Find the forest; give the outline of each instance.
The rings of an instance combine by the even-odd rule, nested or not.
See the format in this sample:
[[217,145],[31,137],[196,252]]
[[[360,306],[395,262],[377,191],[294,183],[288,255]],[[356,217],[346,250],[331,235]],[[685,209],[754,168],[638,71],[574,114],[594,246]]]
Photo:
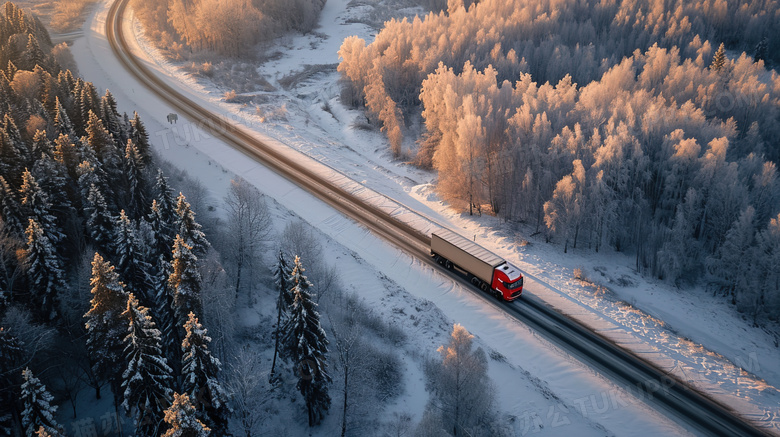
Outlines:
[[471,214],[494,214],[509,222],[524,223],[568,251],[571,246],[597,252],[607,248],[634,256],[637,271],[685,287],[701,282],[757,323],[777,319],[780,302],[780,188],[776,166],[780,157],[780,77],[773,68],[780,60],[780,3],[769,1],[708,0],[695,2],[643,0],[601,2],[492,0],[473,2],[451,0],[444,9],[419,18],[388,21],[371,44],[355,36],[345,39],[339,52],[343,103],[365,108],[370,119],[386,134],[392,154],[438,172],[437,191],[454,206]]
[[324,6],[326,0],[164,0],[156,1],[134,0],[131,4],[136,15],[159,47],[165,47],[180,56],[188,51],[197,50],[207,50],[217,54],[229,56],[246,55],[259,43],[268,41],[287,31],[293,30],[301,32],[311,31],[315,27],[320,12]]

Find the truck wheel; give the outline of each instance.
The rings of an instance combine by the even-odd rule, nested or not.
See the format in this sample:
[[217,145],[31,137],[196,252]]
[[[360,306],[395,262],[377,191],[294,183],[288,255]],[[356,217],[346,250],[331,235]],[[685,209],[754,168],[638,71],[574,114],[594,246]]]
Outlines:
[[481,281],[480,288],[483,292],[489,292],[487,284]]
[[453,265],[451,261],[447,260],[445,262],[445,266],[448,270],[452,270],[453,269]]

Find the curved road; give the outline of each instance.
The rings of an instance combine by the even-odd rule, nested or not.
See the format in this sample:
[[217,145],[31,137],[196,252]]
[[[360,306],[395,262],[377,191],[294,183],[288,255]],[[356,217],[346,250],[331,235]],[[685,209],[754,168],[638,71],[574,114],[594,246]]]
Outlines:
[[[597,368],[636,395],[697,430],[709,435],[739,436],[768,435],[738,416],[729,408],[712,400],[663,370],[623,349],[573,320],[551,309],[541,301],[527,294],[518,302],[508,304],[479,293],[487,302],[508,313]],[[106,34],[113,51],[126,69],[155,93],[192,120],[198,120],[206,128],[227,143],[313,194],[343,214],[351,218],[401,249],[471,287],[461,275],[444,269],[432,260],[429,253],[430,237],[409,226],[394,219],[374,205],[367,204],[329,181],[315,174],[310,174],[308,169],[237,127],[206,110],[165,83],[132,55],[123,33],[122,20],[129,0],[117,0],[110,7],[106,21]]]

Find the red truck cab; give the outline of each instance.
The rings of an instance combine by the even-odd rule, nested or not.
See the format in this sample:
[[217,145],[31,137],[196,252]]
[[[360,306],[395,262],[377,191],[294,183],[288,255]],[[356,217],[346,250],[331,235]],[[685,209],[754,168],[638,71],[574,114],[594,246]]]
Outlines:
[[523,289],[523,276],[519,269],[505,261],[505,263],[496,267],[493,276],[492,288],[502,293],[504,300],[511,301],[521,296]]

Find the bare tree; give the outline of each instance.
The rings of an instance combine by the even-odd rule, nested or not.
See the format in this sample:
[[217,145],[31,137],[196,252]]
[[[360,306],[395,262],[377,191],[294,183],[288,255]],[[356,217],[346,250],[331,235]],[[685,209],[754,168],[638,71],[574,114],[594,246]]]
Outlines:
[[228,212],[228,249],[225,255],[235,272],[235,292],[237,298],[242,285],[242,277],[248,272],[259,270],[254,268],[260,260],[260,252],[263,242],[269,235],[271,224],[271,218],[268,208],[262,195],[257,189],[242,178],[231,181],[231,186],[225,198],[225,202]]
[[287,259],[293,259],[297,255],[307,260],[307,276],[314,285],[313,289],[315,301],[319,303],[321,299],[328,291],[339,288],[338,274],[335,267],[328,265],[323,259],[323,249],[311,226],[302,221],[294,221],[287,224],[281,236],[281,247]]
[[203,281],[203,288],[201,292],[201,297],[203,304],[203,314],[201,318],[202,322],[208,326],[210,336],[212,340],[211,349],[215,355],[223,361],[227,361],[228,353],[231,349],[236,329],[235,316],[236,300],[233,291],[226,273],[219,262],[219,255],[211,248],[206,256],[201,269]]
[[234,415],[238,419],[236,427],[247,437],[251,437],[257,434],[258,429],[264,419],[262,415],[258,413],[267,399],[266,377],[261,371],[261,363],[258,355],[248,348],[244,347],[239,349],[233,356],[228,367],[227,378],[225,385],[231,399]]
[[340,392],[343,397],[341,405],[341,424],[340,435],[343,437],[347,435],[348,426],[353,424],[354,420],[351,416],[355,409],[360,403],[361,393],[370,381],[365,377],[366,351],[361,340],[362,327],[357,324],[354,318],[354,313],[359,309],[353,300],[347,300],[343,311],[335,322],[333,317],[328,316],[335,341],[336,361],[334,365],[335,376],[341,379]]

